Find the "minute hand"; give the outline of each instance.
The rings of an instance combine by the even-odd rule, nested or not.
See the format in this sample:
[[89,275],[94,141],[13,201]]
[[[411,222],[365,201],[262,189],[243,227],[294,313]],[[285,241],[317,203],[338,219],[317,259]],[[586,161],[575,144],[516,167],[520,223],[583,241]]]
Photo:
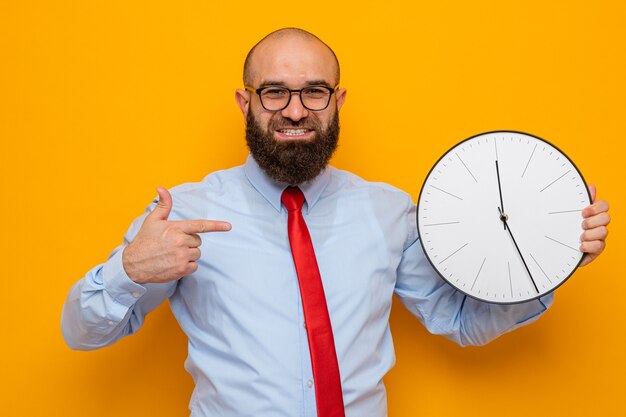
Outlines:
[[510,227],[507,222],[507,217],[504,213],[502,209],[498,207],[499,212],[501,221],[505,224],[505,229],[508,230],[510,236],[519,254],[526,269],[535,289],[538,294],[539,292],[538,288],[528,267],[522,254],[511,231]]

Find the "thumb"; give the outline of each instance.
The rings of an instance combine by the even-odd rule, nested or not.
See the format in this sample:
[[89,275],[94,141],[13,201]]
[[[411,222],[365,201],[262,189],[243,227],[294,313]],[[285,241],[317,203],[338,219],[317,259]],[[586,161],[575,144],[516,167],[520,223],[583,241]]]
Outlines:
[[153,211],[148,215],[146,220],[154,221],[157,220],[167,220],[172,208],[172,199],[171,195],[167,189],[159,186],[157,190],[159,197],[157,205]]

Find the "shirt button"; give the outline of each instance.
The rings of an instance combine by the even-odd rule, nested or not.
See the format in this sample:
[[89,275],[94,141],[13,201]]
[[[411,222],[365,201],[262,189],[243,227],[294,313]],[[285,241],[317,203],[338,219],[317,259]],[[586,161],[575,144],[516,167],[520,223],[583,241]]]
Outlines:
[[133,291],[131,295],[135,298],[138,298],[141,294],[137,291]]
[[113,326],[115,323],[113,321],[109,321],[106,323],[110,326]]
[[308,388],[312,388],[313,386],[313,380],[309,379],[307,382],[307,384]]

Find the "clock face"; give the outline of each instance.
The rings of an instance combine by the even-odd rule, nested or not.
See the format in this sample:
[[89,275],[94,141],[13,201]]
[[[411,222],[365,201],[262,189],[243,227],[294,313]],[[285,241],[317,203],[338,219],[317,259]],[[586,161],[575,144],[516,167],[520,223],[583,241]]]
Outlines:
[[544,140],[525,133],[510,131],[494,131],[472,137],[458,144],[444,154],[431,170],[423,185],[418,202],[417,221],[421,244],[428,259],[442,278],[460,291],[474,298],[489,302],[503,304],[524,302],[545,295],[559,286],[576,270],[584,255],[579,249],[583,218],[581,212],[591,201],[585,181],[573,162],[557,148]]

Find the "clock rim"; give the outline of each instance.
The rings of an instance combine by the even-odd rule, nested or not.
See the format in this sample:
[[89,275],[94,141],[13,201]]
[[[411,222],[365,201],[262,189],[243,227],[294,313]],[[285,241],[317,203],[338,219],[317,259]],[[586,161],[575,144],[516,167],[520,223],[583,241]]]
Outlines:
[[587,198],[591,206],[592,202],[588,184],[580,170],[569,156],[558,147],[549,141],[536,135],[521,131],[513,130],[492,130],[473,135],[457,143],[444,152],[431,167],[422,184],[416,206],[416,225],[418,236],[423,252],[434,271],[448,284],[461,293],[469,297],[482,302],[499,305],[508,305],[521,304],[539,299],[553,292],[566,282],[576,272],[585,256],[583,252],[578,262],[567,277],[561,281],[558,285],[548,291],[541,293],[534,297],[518,301],[499,301],[487,300],[468,293],[459,288],[443,276],[430,257],[423,242],[420,230],[420,222],[419,218],[421,197],[427,182],[433,172],[434,168],[438,165],[440,161],[454,149],[466,142],[477,137],[495,133],[511,133],[520,134],[532,137],[546,143],[551,146],[563,155],[573,166],[582,180],[585,187]]

